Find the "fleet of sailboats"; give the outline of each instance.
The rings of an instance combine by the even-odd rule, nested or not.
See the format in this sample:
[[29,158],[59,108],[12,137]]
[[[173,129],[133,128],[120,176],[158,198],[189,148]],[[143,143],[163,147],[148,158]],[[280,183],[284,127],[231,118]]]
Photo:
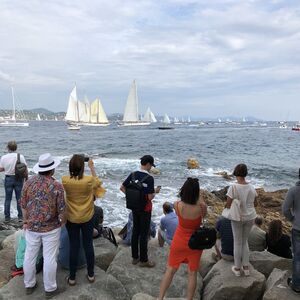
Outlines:
[[88,100],[86,96],[83,102],[77,99],[77,89],[75,85],[69,96],[69,100],[67,112],[65,119],[69,125],[68,129],[75,130],[79,130],[81,126],[107,126],[110,124],[108,120],[105,112],[101,103],[100,99],[95,99],[91,104]]
[[17,121],[16,107],[15,102],[14,90],[12,86],[11,88],[12,97],[12,101],[13,107],[12,114],[11,118],[0,121],[0,127],[28,127],[29,125],[29,123],[27,122],[21,122]]

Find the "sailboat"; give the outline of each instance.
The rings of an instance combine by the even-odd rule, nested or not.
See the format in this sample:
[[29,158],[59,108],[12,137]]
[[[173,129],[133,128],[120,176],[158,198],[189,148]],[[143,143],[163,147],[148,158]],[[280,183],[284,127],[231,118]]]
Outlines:
[[41,121],[41,118],[38,112],[36,119],[37,121]]
[[151,107],[148,107],[144,116],[142,119],[142,121],[146,122],[155,123],[157,122],[157,120],[154,115],[150,108]]
[[130,89],[125,108],[123,119],[121,126],[135,126],[150,125],[150,122],[146,121],[141,121],[139,118],[138,108],[138,104],[137,87],[135,79],[131,85]]
[[163,130],[173,129],[175,128],[168,125],[171,123],[169,116],[166,114],[165,113],[163,121],[164,125],[159,127],[158,128],[158,129]]
[[105,113],[102,105],[100,99],[96,99],[90,104],[86,96],[84,101],[79,101],[77,97],[77,90],[75,85],[72,91],[69,98],[68,108],[67,113],[65,119],[68,123],[74,127],[74,123],[77,127],[82,126],[106,126],[110,124]]
[[1,121],[0,124],[1,127],[28,127],[29,125],[29,123],[27,122],[17,122],[16,117],[16,110],[15,103],[14,90],[12,86],[11,89],[12,95],[13,109],[12,116],[11,118],[4,121]]

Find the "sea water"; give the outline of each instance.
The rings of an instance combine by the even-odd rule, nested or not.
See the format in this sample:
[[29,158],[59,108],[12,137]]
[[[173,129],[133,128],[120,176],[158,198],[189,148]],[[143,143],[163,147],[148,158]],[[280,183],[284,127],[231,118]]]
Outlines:
[[[150,154],[154,156],[157,168],[161,171],[161,175],[155,175],[155,185],[161,185],[162,189],[153,201],[153,219],[157,224],[162,214],[162,204],[166,201],[176,201],[179,189],[187,177],[194,176],[199,178],[201,187],[210,191],[220,189],[231,183],[215,173],[225,171],[231,174],[235,165],[242,162],[247,164],[249,168],[249,179],[255,187],[262,187],[268,190],[273,190],[290,187],[297,180],[298,170],[300,166],[299,151],[300,133],[287,129],[281,129],[274,123],[269,123],[267,127],[252,126],[251,124],[237,125],[218,124],[206,126],[196,126],[180,125],[171,130],[159,130],[157,125],[142,127],[120,127],[113,125],[106,127],[82,127],[80,131],[70,131],[64,122],[31,122],[29,128],[0,128],[0,156],[6,153],[6,143],[10,140],[16,140],[18,144],[18,151],[25,155],[30,171],[37,161],[40,154],[48,152],[62,160],[54,175],[59,181],[62,175],[68,174],[68,162],[73,153],[83,153],[93,158],[97,173],[102,180],[107,192],[103,199],[96,201],[104,210],[105,224],[112,226],[122,226],[126,223],[128,216],[128,211],[125,206],[124,194],[119,190],[122,181],[132,172],[139,169],[139,158],[146,154]],[[3,216],[4,189],[3,184],[4,174],[0,172],[0,215]],[[199,161],[200,169],[188,171],[186,163],[189,157],[194,157]],[[12,202],[12,216],[16,216],[15,198]],[[90,172],[86,167],[86,173]]]

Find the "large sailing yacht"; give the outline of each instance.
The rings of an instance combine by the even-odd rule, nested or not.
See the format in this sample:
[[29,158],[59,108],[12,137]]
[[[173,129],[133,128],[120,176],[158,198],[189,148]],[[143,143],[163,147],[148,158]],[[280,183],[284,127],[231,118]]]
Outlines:
[[137,87],[135,79],[131,85],[124,112],[123,121],[120,126],[137,126],[150,125],[150,121],[143,121],[139,119],[138,106],[138,104]]

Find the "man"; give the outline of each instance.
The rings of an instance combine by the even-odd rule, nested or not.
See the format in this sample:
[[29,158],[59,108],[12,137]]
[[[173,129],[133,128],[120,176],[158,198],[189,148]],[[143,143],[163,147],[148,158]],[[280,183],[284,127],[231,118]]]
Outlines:
[[[291,278],[288,278],[288,284],[295,293],[300,294],[300,179],[294,186],[290,188],[287,194],[284,202],[282,206],[282,211],[285,217],[291,222],[293,226],[292,231],[292,237],[293,259],[293,273]],[[299,170],[299,180],[300,178],[300,168]]]
[[163,212],[165,216],[161,218],[160,223],[160,228],[158,232],[158,237],[159,247],[163,247],[165,242],[169,245],[170,245],[173,239],[174,234],[178,224],[178,218],[176,214],[174,213],[172,204],[166,201],[163,205]]
[[216,224],[216,229],[218,233],[218,236],[220,240],[216,243],[215,247],[217,254],[218,257],[228,261],[233,261],[233,236],[231,224],[231,220],[228,219],[222,216],[218,219],[218,220]]
[[[4,171],[5,175],[5,180],[4,184],[5,190],[5,201],[4,208],[5,222],[9,222],[11,218],[10,213],[10,208],[13,192],[14,190],[17,203],[18,219],[22,222],[22,211],[20,205],[21,192],[22,190],[24,179],[22,178],[17,178],[15,175],[15,167],[17,160],[18,153],[16,153],[17,147],[17,143],[14,141],[9,141],[7,145],[7,149],[9,153],[1,157],[0,164],[0,172]],[[20,162],[26,164],[24,156],[20,153]]]
[[56,282],[57,258],[61,228],[64,221],[65,202],[64,197],[64,190],[62,184],[57,181],[52,177],[56,167],[60,164],[59,160],[54,158],[48,153],[41,155],[37,164],[33,167],[33,171],[39,174],[26,181],[22,192],[21,205],[23,213],[23,228],[25,232],[26,246],[24,262],[24,282],[27,295],[32,294],[37,285],[36,281],[35,266],[38,253],[41,245],[43,246],[43,255],[44,261],[43,276],[46,299],[51,298],[59,293]]
[[248,243],[250,251],[264,251],[266,248],[266,233],[265,231],[261,229],[261,227],[263,223],[263,219],[261,216],[257,216],[255,220],[255,223],[250,232],[248,240]]
[[[152,200],[155,196],[156,193],[159,193],[160,187],[154,188],[154,178],[148,173],[153,165],[155,168],[154,162],[154,158],[150,155],[146,155],[141,158],[141,167],[139,171],[134,172],[135,180],[139,181],[144,180],[143,185],[146,204],[143,210],[133,210],[133,229],[131,242],[132,258],[132,264],[136,265],[137,263],[141,267],[148,267],[150,268],[155,266],[155,262],[148,260],[148,236],[150,225],[151,220],[152,204]],[[126,188],[130,183],[132,178],[130,174],[120,187],[120,190],[126,194]]]

